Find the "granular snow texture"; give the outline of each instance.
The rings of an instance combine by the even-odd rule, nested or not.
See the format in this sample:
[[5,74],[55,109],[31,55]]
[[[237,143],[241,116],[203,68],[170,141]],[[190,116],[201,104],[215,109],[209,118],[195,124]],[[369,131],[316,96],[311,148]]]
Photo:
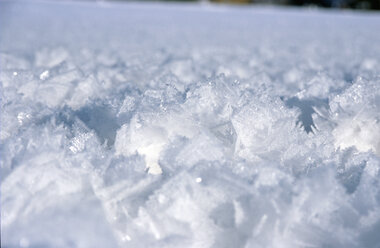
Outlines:
[[263,247],[290,248],[305,247],[380,248],[380,14],[266,7],[235,7],[198,4],[117,3],[75,3],[0,1],[0,7],[1,187],[1,247],[212,247],[216,248]]

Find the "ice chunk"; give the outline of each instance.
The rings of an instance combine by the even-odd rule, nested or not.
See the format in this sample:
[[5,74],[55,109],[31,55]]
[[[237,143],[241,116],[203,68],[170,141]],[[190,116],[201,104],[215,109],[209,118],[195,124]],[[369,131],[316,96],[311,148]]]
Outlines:
[[168,145],[176,136],[191,137],[196,133],[196,124],[189,118],[175,111],[167,111],[157,114],[150,113],[134,116],[129,124],[124,124],[118,132],[117,131],[115,146],[116,154],[122,154],[128,156],[135,154],[136,152],[141,155],[145,156],[146,163],[148,171],[153,174],[162,174],[161,168],[159,165],[159,160],[164,147]]
[[355,83],[342,94],[334,97],[332,104],[332,118],[337,124],[337,125],[333,132],[335,139],[335,146],[338,148],[345,149],[354,145],[358,150],[363,152],[371,150],[380,156],[380,89],[377,82],[369,82],[363,79],[358,79]]
[[98,84],[97,83],[93,76],[89,76],[89,77],[79,81],[70,96],[66,98],[66,104],[72,108],[74,110],[78,110],[83,107],[88,103],[91,98],[96,98],[98,92],[97,87],[94,86]]
[[49,72],[50,71],[46,70],[40,74],[39,78],[42,80],[44,80],[48,78],[49,76]]
[[145,156],[146,166],[149,173],[154,174],[162,174],[162,169],[158,163],[162,149],[167,144],[168,140],[167,134],[165,133],[165,129],[158,127],[142,127],[135,119],[131,121],[131,126],[123,125],[117,133],[116,140],[115,144],[116,154],[132,155],[137,152],[139,154]]

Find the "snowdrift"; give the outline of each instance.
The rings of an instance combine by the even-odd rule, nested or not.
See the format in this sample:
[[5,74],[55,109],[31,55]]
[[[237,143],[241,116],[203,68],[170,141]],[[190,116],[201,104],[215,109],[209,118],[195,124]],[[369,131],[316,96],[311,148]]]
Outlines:
[[1,215],[2,247],[324,247],[380,247],[380,14],[260,7],[247,8],[191,4],[119,3],[90,3],[14,2],[0,1],[0,76],[1,118],[0,141]]

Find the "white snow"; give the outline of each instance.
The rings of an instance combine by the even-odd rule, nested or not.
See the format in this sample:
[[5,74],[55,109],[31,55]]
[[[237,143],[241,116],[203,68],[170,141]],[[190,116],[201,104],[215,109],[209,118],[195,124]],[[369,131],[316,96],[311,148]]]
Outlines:
[[0,87],[1,109],[0,143],[1,215],[1,247],[313,247],[380,247],[380,31],[380,14],[374,13],[248,6],[242,7],[204,4],[154,3],[101,3],[10,1],[0,1]]

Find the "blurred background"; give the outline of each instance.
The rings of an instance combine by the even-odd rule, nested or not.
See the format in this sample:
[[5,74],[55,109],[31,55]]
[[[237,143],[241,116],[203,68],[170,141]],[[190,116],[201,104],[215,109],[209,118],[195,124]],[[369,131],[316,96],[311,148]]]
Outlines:
[[[351,9],[374,10],[380,10],[380,0],[153,0],[156,1],[165,1],[188,2],[210,2],[214,3],[235,4],[241,5],[256,4],[283,5],[292,6],[324,7],[322,8],[346,8]],[[127,1],[125,0],[111,0],[111,1]],[[150,0],[141,0],[144,1],[152,1]],[[110,1],[110,0],[105,0],[106,1]]]
[[380,10],[380,0],[210,0],[213,2],[220,2],[238,4],[253,4],[257,3],[262,4],[288,5],[299,6],[314,6],[330,8],[342,8],[361,9],[365,9]]
[[363,9],[367,9],[380,10],[380,0],[210,0],[213,2],[221,2],[243,4],[253,4],[257,3],[264,4],[289,5],[298,6],[314,6],[330,8],[342,8]]

